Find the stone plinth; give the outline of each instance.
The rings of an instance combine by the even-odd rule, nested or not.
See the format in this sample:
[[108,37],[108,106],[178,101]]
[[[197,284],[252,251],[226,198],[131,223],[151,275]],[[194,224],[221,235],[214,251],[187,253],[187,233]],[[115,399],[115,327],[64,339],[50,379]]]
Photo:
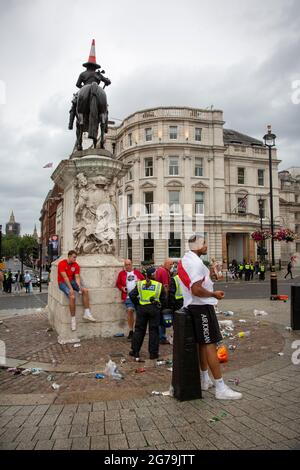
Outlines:
[[59,260],[55,261],[52,265],[51,272],[51,278],[48,291],[48,316],[50,324],[54,328],[61,338],[67,340],[75,338],[89,338],[95,336],[108,337],[120,332],[125,332],[127,325],[125,308],[121,300],[120,292],[115,286],[116,279],[119,272],[123,266],[121,262],[111,255],[87,255],[78,257],[78,263],[81,269],[81,277],[83,286],[89,289],[91,311],[97,323],[87,322],[82,319],[83,313],[83,308],[81,295],[76,294],[76,318],[77,328],[76,332],[72,332],[70,327],[71,319],[69,309],[69,302],[67,297],[63,292],[59,290],[57,282],[57,267]]
[[96,148],[73,153],[69,160],[62,160],[52,175],[54,182],[64,189],[63,198],[61,245],[62,249],[62,258],[67,258],[68,251],[76,249],[78,256],[78,263],[81,269],[81,277],[83,286],[89,289],[91,311],[97,322],[93,323],[82,320],[83,310],[81,295],[76,294],[76,308],[77,332],[71,332],[70,324],[69,299],[59,290],[57,280],[57,267],[59,260],[53,263],[51,269],[51,280],[48,293],[48,302],[49,322],[63,340],[68,340],[76,338],[89,338],[93,336],[107,337],[119,332],[123,332],[126,326],[126,312],[115,284],[118,273],[122,268],[122,262],[116,258],[117,250],[117,220],[116,187],[118,180],[124,176],[130,167],[114,159],[109,151]]

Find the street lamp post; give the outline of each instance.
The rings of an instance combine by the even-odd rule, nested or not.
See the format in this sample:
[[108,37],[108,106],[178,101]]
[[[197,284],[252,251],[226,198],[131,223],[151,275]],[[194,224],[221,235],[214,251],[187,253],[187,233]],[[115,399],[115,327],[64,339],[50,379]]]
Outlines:
[[271,234],[271,256],[272,260],[270,281],[271,285],[271,294],[270,299],[275,301],[275,295],[276,297],[278,292],[277,289],[277,276],[275,268],[275,259],[274,236],[274,222],[273,199],[273,193],[272,170],[272,147],[275,147],[275,143],[276,135],[272,133],[271,125],[267,127],[268,131],[267,134],[263,137],[265,145],[268,147],[269,155],[269,170],[270,192],[270,212]]
[[[260,226],[261,233],[263,230],[263,210],[264,200],[260,197],[258,201],[259,207]],[[260,247],[260,262],[263,262],[264,260],[264,240],[261,240]]]
[[2,225],[0,225],[0,264],[2,260]]

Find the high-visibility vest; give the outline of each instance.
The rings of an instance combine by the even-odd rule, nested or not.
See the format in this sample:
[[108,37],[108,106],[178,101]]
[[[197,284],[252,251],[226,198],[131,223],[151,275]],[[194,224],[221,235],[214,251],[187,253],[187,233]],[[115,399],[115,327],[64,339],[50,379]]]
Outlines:
[[142,280],[137,283],[137,285],[139,296],[139,301],[140,305],[147,305],[151,304],[151,303],[150,299],[154,297],[156,302],[157,301],[159,302],[162,286],[162,284],[156,281],[151,280],[151,283],[148,287],[146,284],[146,280]]
[[239,266],[239,270],[242,271],[244,269],[244,265],[240,264]]
[[175,284],[176,286],[175,299],[178,300],[183,298],[182,291],[180,283],[180,280],[178,275],[175,275],[174,278]]
[[245,270],[249,270],[250,269],[250,265],[246,264],[245,266]]
[[265,267],[263,264],[261,267],[260,265],[260,270],[261,272],[265,272]]

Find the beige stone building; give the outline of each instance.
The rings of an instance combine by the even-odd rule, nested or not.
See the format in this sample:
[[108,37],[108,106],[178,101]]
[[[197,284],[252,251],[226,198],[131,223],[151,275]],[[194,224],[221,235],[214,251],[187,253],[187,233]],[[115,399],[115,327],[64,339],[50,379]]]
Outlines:
[[[266,228],[270,224],[269,203],[269,172],[268,151],[261,141],[235,131],[224,128],[223,111],[184,107],[160,107],[137,112],[125,118],[119,126],[109,128],[106,147],[113,152],[116,158],[132,165],[131,169],[118,185],[119,210],[121,215],[119,256],[132,258],[135,264],[151,260],[156,264],[161,264],[166,257],[180,258],[186,250],[186,241],[191,232],[202,227],[209,246],[208,257],[224,261],[224,266],[230,260],[256,259],[256,245],[250,237],[251,232],[260,228],[258,199],[263,199],[263,223]],[[274,212],[276,227],[280,226],[278,164],[277,151],[272,149]],[[275,242],[275,256],[277,260],[281,257],[280,244]]]
[[300,253],[300,167],[294,167],[279,172],[280,190],[280,215],[279,220],[282,225],[295,231],[298,236],[294,243],[281,243],[281,258],[283,263],[286,265],[290,258],[295,252]]

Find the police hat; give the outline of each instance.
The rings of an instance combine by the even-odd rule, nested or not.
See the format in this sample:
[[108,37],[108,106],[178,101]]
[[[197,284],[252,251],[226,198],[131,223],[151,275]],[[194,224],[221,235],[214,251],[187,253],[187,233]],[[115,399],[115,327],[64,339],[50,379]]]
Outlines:
[[155,273],[156,269],[155,267],[149,267],[151,268],[146,269],[146,276],[149,278]]

